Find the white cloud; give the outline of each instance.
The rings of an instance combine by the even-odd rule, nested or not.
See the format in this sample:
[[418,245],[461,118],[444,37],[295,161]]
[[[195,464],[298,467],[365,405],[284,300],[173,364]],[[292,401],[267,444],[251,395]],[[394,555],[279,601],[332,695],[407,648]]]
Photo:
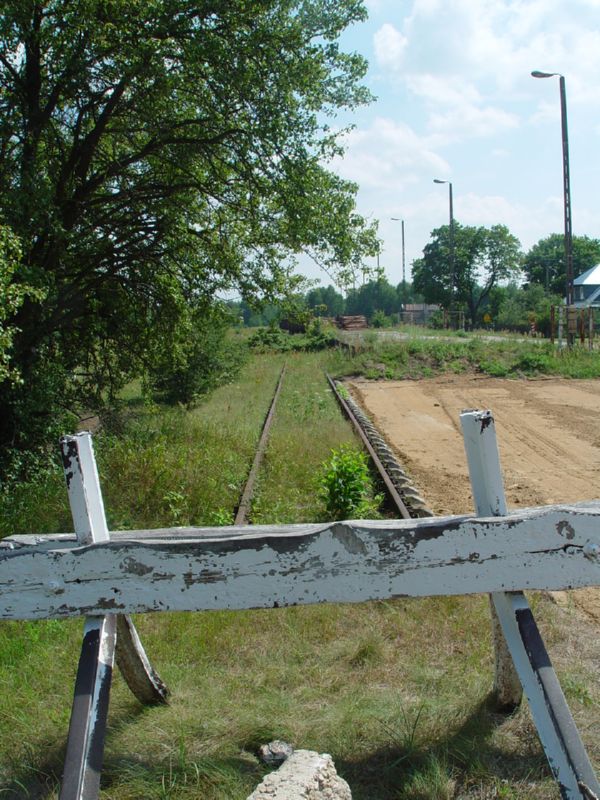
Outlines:
[[481,94],[472,83],[468,83],[460,76],[437,75],[426,73],[407,74],[406,83],[411,91],[432,105],[447,105],[451,106],[477,103],[481,101]]
[[380,67],[394,71],[398,70],[402,67],[403,56],[408,44],[408,39],[401,33],[391,23],[386,23],[374,34],[373,41],[376,61]]
[[[397,82],[399,73],[412,93],[436,103],[459,101],[466,91],[480,95],[478,100],[471,98],[472,105],[487,107],[484,117],[491,121],[490,109],[501,107],[519,100],[530,105],[530,110],[549,101],[548,89],[543,88],[529,76],[533,68],[565,74],[569,101],[573,106],[600,102],[600,84],[594,79],[600,72],[600,21],[597,15],[600,0],[503,0],[413,0],[406,16],[398,21],[397,5],[388,5],[389,20],[375,34],[376,63],[384,77]],[[439,91],[437,97],[426,83],[435,82]],[[496,115],[498,123],[512,125],[508,119]],[[490,125],[485,124],[476,128],[488,134]]]
[[351,131],[345,138],[346,152],[343,158],[336,159],[333,166],[339,174],[358,183],[365,188],[389,188],[397,191],[398,187],[416,181],[421,174],[447,174],[449,170],[447,162],[431,148],[426,139],[421,137],[406,124],[396,122],[387,118],[379,117],[374,119],[369,129]]
[[497,108],[490,107],[480,108],[470,104],[466,104],[460,107],[456,107],[444,113],[432,112],[430,116],[429,127],[435,136],[429,137],[432,144],[442,145],[451,141],[472,137],[493,135],[518,126],[518,119],[516,115]]
[[457,76],[439,76],[430,74],[408,75],[406,82],[413,94],[423,100],[429,113],[427,125],[431,134],[430,143],[435,146],[441,146],[449,142],[466,138],[492,135],[518,126],[519,122],[517,115],[502,108],[482,104],[482,96],[474,84],[465,81]]

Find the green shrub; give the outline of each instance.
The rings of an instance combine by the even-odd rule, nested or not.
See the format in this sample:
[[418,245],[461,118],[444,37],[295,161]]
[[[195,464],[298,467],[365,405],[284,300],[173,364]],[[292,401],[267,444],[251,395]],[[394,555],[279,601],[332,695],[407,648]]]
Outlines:
[[493,377],[506,377],[509,373],[509,367],[504,363],[495,359],[488,359],[480,361],[479,369],[483,372]]
[[209,311],[190,320],[189,324],[181,332],[180,338],[174,347],[160,353],[151,366],[148,382],[152,393],[157,399],[170,404],[180,403],[190,404],[209,391],[234,379],[246,359],[247,349],[243,343],[228,336],[230,320],[225,316]]
[[374,328],[381,328],[390,327],[392,324],[392,320],[390,317],[386,316],[385,312],[381,310],[376,310],[371,318],[370,323]]
[[315,319],[307,325],[306,334],[293,334],[282,330],[274,325],[257,330],[248,341],[249,346],[257,352],[277,351],[282,352],[314,352],[335,346],[337,342],[335,335],[324,327],[320,319]]
[[331,457],[322,466],[319,478],[319,493],[325,504],[328,518],[336,520],[352,518],[371,518],[379,515],[379,508],[383,499],[382,495],[374,493],[373,482],[370,474],[366,455],[348,446],[343,446],[339,449],[332,451]]
[[548,353],[540,352],[524,353],[516,363],[514,369],[527,374],[538,373],[546,374],[552,372],[551,358]]
[[292,349],[292,336],[275,325],[271,325],[268,327],[259,328],[248,340],[249,347],[258,352],[263,352],[273,350],[281,352],[286,352]]

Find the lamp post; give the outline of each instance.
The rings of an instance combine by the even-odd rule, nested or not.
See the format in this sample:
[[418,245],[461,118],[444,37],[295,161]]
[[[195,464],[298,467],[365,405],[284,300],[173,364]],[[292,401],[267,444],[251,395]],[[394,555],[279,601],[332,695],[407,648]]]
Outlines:
[[405,306],[406,304],[406,285],[405,262],[405,235],[404,220],[400,218],[396,218],[392,217],[391,220],[401,222],[401,234],[402,256],[402,305]]
[[[551,73],[535,70],[530,73],[535,78],[542,78],[559,77],[561,112],[561,119],[563,166],[564,217],[564,237],[566,284],[566,303],[567,307],[572,305],[574,301],[572,231],[570,178],[566,94],[565,80],[564,76],[558,73]],[[568,343],[572,345],[572,337],[569,333],[568,338]]]
[[451,276],[451,293],[450,310],[453,310],[454,303],[456,279],[455,256],[455,246],[453,204],[453,195],[452,182],[439,179],[433,179],[433,182],[437,184],[448,184],[449,194],[449,212],[450,232],[450,254]]

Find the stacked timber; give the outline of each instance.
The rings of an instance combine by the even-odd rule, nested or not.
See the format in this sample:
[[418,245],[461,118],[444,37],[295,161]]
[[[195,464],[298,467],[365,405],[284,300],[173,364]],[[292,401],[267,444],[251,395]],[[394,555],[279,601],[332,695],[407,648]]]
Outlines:
[[345,330],[358,330],[367,328],[367,318],[363,315],[343,315],[337,317],[337,323],[339,327]]

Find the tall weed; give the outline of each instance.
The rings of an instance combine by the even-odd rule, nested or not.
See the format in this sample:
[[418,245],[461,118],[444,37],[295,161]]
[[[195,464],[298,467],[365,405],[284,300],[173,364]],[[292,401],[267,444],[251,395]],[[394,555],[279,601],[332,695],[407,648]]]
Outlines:
[[331,456],[322,466],[319,478],[320,495],[324,502],[328,519],[371,518],[377,515],[384,496],[375,494],[366,456],[363,452],[348,446],[343,446],[332,452]]

